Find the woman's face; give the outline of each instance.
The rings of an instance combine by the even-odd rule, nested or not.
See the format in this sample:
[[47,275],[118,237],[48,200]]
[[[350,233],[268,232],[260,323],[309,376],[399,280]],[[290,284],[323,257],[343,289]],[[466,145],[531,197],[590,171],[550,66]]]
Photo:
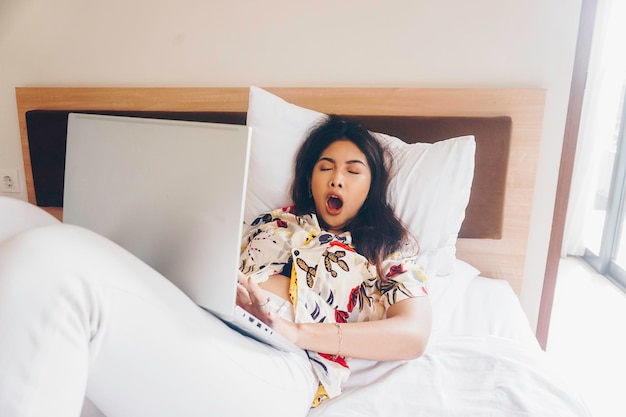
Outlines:
[[356,145],[348,140],[340,139],[329,145],[321,154],[313,169],[311,184],[311,188],[317,214],[322,219],[329,231],[339,233],[345,230],[345,226],[356,216],[367,197],[371,182],[371,172],[366,157]]

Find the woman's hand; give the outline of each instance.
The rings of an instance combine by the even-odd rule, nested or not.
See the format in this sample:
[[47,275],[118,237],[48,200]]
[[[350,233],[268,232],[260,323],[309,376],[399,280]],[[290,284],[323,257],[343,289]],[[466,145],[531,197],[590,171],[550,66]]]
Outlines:
[[252,281],[251,277],[246,277],[243,273],[239,272],[238,275],[237,296],[236,301],[239,306],[271,327],[274,318],[269,307],[269,298],[265,296],[262,289],[257,284]]
[[272,328],[283,336],[294,343],[296,343],[297,339],[298,326],[294,323],[281,317],[279,314],[271,310],[269,300],[262,289],[250,277],[246,277],[243,273],[239,272],[238,278],[237,295],[237,304],[245,310]]

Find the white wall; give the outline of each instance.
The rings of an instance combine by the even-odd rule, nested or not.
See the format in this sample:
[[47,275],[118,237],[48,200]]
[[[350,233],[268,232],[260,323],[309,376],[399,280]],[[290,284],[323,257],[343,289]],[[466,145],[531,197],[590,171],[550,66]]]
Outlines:
[[[0,169],[19,168],[24,191],[23,172],[14,90],[15,86],[251,86],[392,86],[415,87],[541,87],[547,89],[547,103],[529,248],[531,252],[521,300],[533,326],[536,322],[546,258],[575,47],[581,1],[563,0],[356,0],[303,2],[291,0],[256,1],[252,0],[108,0],[0,0]],[[16,197],[27,199],[24,192]]]

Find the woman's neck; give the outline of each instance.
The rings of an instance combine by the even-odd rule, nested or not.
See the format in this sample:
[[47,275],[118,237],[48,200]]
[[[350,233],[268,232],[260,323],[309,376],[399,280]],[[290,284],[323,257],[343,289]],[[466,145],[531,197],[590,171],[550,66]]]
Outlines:
[[317,215],[317,213],[315,213],[316,216],[321,230],[336,235],[340,235],[346,232],[347,228],[338,229],[334,229],[325,223],[321,216]]

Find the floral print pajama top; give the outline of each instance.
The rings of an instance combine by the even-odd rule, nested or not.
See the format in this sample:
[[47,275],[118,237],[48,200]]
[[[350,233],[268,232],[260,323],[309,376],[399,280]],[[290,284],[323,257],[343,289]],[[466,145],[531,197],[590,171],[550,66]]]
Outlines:
[[[272,211],[258,217],[244,233],[240,261],[240,270],[258,283],[266,280],[272,275],[282,273],[290,278],[289,295],[294,308],[294,321],[300,323],[344,323],[385,319],[387,309],[396,302],[412,297],[427,295],[426,278],[415,257],[404,258],[398,253],[390,256],[382,262],[381,268],[386,279],[378,278],[375,266],[353,249],[349,232],[337,235],[321,230],[315,214],[299,216],[292,214],[290,207]],[[336,396],[341,393],[343,383],[351,373],[348,364],[343,356],[307,351],[320,387],[312,406],[317,406],[322,400]],[[286,267],[292,271],[282,271]]]

